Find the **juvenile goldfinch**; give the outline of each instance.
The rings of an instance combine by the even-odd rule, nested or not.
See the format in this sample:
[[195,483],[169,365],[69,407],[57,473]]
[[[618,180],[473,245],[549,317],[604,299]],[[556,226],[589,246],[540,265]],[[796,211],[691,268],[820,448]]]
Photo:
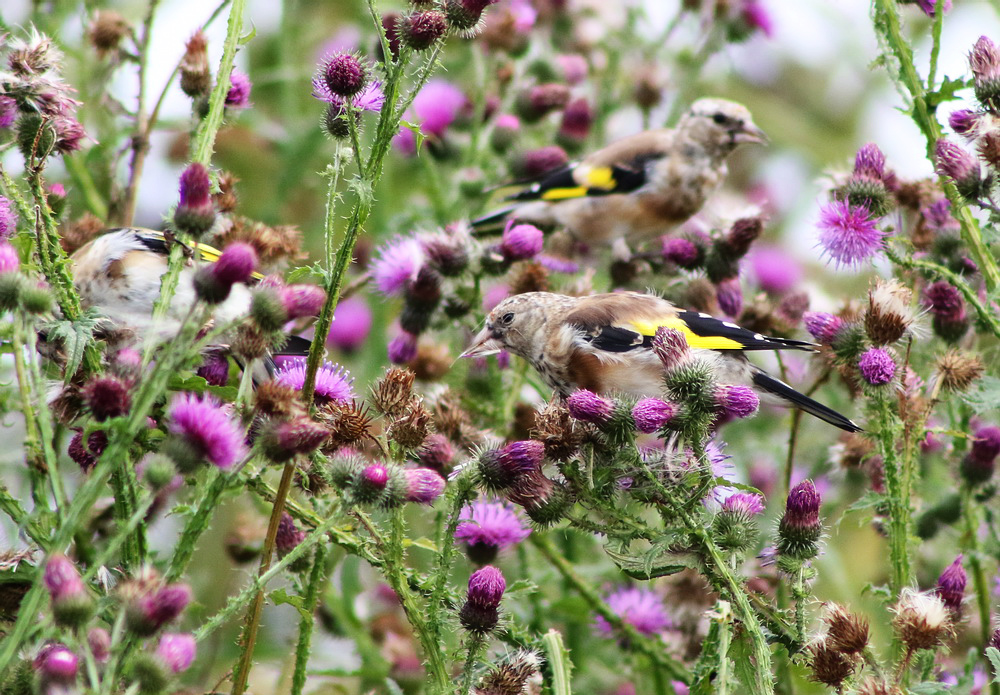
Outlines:
[[652,348],[652,339],[660,326],[682,332],[693,357],[711,360],[716,381],[720,384],[751,385],[764,402],[798,408],[846,431],[855,432],[862,429],[844,416],[797,391],[751,364],[743,353],[750,350],[814,350],[816,346],[808,342],[764,336],[705,314],[682,310],[656,296],[632,292],[611,293],[577,297],[533,291],[507,298],[490,311],[485,326],[461,357],[485,356],[506,350],[527,360],[551,388],[564,397],[581,388],[600,394],[627,394],[638,398],[662,396],[664,366]]
[[740,104],[716,98],[704,98],[695,102],[674,129],[649,130],[617,141],[578,162],[548,173],[534,181],[521,181],[530,185],[508,198],[516,202],[511,206],[473,221],[473,226],[483,228],[511,219],[548,227],[563,227],[578,240],[590,244],[614,245],[617,254],[627,242],[638,242],[665,234],[701,210],[710,194],[719,187],[727,175],[726,159],[741,143],[767,143],[765,133],[753,123],[750,112]]
[[[110,231],[85,244],[71,256],[71,270],[84,307],[95,307],[118,327],[135,329],[141,337],[151,331],[164,336],[174,333],[196,300],[193,278],[195,272],[192,259],[187,259],[165,320],[155,324],[152,316],[154,304],[160,293],[161,276],[167,271],[168,244],[162,232],[138,228],[123,228]],[[217,322],[228,322],[248,314],[251,301],[250,290],[244,284],[234,284],[227,299],[216,306],[215,315]],[[192,252],[199,254],[201,261],[215,262],[222,253],[206,244],[189,244]]]

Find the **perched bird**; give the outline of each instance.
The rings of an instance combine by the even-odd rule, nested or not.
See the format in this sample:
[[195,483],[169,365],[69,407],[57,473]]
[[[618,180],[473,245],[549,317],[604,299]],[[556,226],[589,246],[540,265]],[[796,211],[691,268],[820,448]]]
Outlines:
[[[71,255],[71,268],[77,289],[85,306],[95,307],[116,326],[134,329],[142,335],[152,331],[168,335],[174,332],[196,300],[193,278],[194,272],[190,259],[185,264],[166,318],[154,325],[153,314],[154,303],[159,296],[161,279],[167,268],[169,246],[163,232],[140,228],[113,229],[89,242]],[[251,300],[250,292],[244,284],[234,284],[228,298],[216,307],[216,320],[229,321],[248,314]],[[198,253],[202,261],[215,262],[222,252],[206,244],[192,243],[187,246],[190,254]]]
[[661,396],[663,366],[651,347],[652,339],[659,327],[671,328],[683,333],[694,356],[712,360],[715,377],[719,384],[751,385],[765,402],[798,408],[844,430],[854,432],[862,429],[843,415],[801,393],[748,362],[744,352],[754,350],[813,350],[817,347],[809,342],[764,336],[702,313],[681,310],[660,297],[632,292],[612,293],[575,297],[543,292],[530,292],[509,297],[496,306],[487,317],[485,326],[461,357],[484,356],[506,350],[527,360],[549,386],[564,397],[581,388],[600,394],[622,393],[640,398]]
[[536,180],[517,182],[529,185],[509,198],[515,204],[471,222],[474,227],[485,228],[513,219],[547,227],[563,227],[578,240],[590,244],[612,244],[617,256],[627,249],[626,243],[641,241],[665,234],[701,210],[709,195],[720,186],[727,174],[726,159],[741,143],[767,143],[765,133],[753,123],[750,112],[740,104],[716,98],[704,98],[695,102],[674,129],[648,130],[617,141],[577,162],[547,173]]

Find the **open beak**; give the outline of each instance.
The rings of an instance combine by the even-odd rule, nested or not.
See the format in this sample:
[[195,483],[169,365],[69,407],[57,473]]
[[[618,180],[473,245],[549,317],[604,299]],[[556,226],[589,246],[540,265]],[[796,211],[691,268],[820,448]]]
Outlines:
[[758,127],[752,123],[748,123],[743,126],[742,130],[734,135],[734,141],[737,143],[753,143],[767,145],[769,141],[768,136]]
[[491,329],[487,326],[474,338],[470,346],[459,356],[460,358],[483,357],[499,353],[504,349],[499,340],[494,337]]

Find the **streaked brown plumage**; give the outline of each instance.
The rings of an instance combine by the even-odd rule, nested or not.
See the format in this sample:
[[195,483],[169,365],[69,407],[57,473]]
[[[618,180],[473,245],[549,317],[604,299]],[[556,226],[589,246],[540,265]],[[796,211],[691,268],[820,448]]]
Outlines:
[[613,293],[576,297],[534,291],[507,298],[491,311],[482,330],[462,356],[482,356],[506,350],[527,360],[549,386],[564,397],[581,387],[605,395],[620,393],[639,398],[661,396],[663,367],[651,347],[651,338],[661,326],[681,331],[696,358],[710,361],[716,380],[721,384],[751,385],[766,402],[799,408],[846,431],[857,431],[861,428],[842,415],[800,393],[751,364],[743,353],[754,350],[813,350],[815,346],[808,342],[768,337],[704,314],[680,310],[668,301],[652,295],[630,292]]
[[696,101],[674,129],[649,130],[614,142],[577,163],[544,175],[510,198],[516,202],[512,206],[474,221],[474,226],[486,226],[511,219],[552,227],[564,227],[577,239],[586,243],[615,245],[618,251],[624,243],[641,241],[667,233],[701,210],[710,194],[719,187],[727,175],[726,158],[742,143],[766,143],[766,136],[753,122],[750,112],[740,104],[720,99],[707,98]]

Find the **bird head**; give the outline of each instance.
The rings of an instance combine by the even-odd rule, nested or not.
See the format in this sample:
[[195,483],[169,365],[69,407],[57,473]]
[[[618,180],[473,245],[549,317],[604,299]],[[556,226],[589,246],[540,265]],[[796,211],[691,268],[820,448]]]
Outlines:
[[532,292],[515,295],[504,300],[493,309],[486,318],[484,327],[475,337],[468,348],[459,357],[484,357],[505,350],[522,357],[527,357],[545,323],[549,297],[558,302],[558,296],[540,292]]
[[686,135],[723,154],[727,154],[741,144],[748,143],[766,144],[768,139],[766,135],[753,121],[749,110],[740,104],[734,102],[716,98],[703,98],[695,102],[682,119],[678,127]]

